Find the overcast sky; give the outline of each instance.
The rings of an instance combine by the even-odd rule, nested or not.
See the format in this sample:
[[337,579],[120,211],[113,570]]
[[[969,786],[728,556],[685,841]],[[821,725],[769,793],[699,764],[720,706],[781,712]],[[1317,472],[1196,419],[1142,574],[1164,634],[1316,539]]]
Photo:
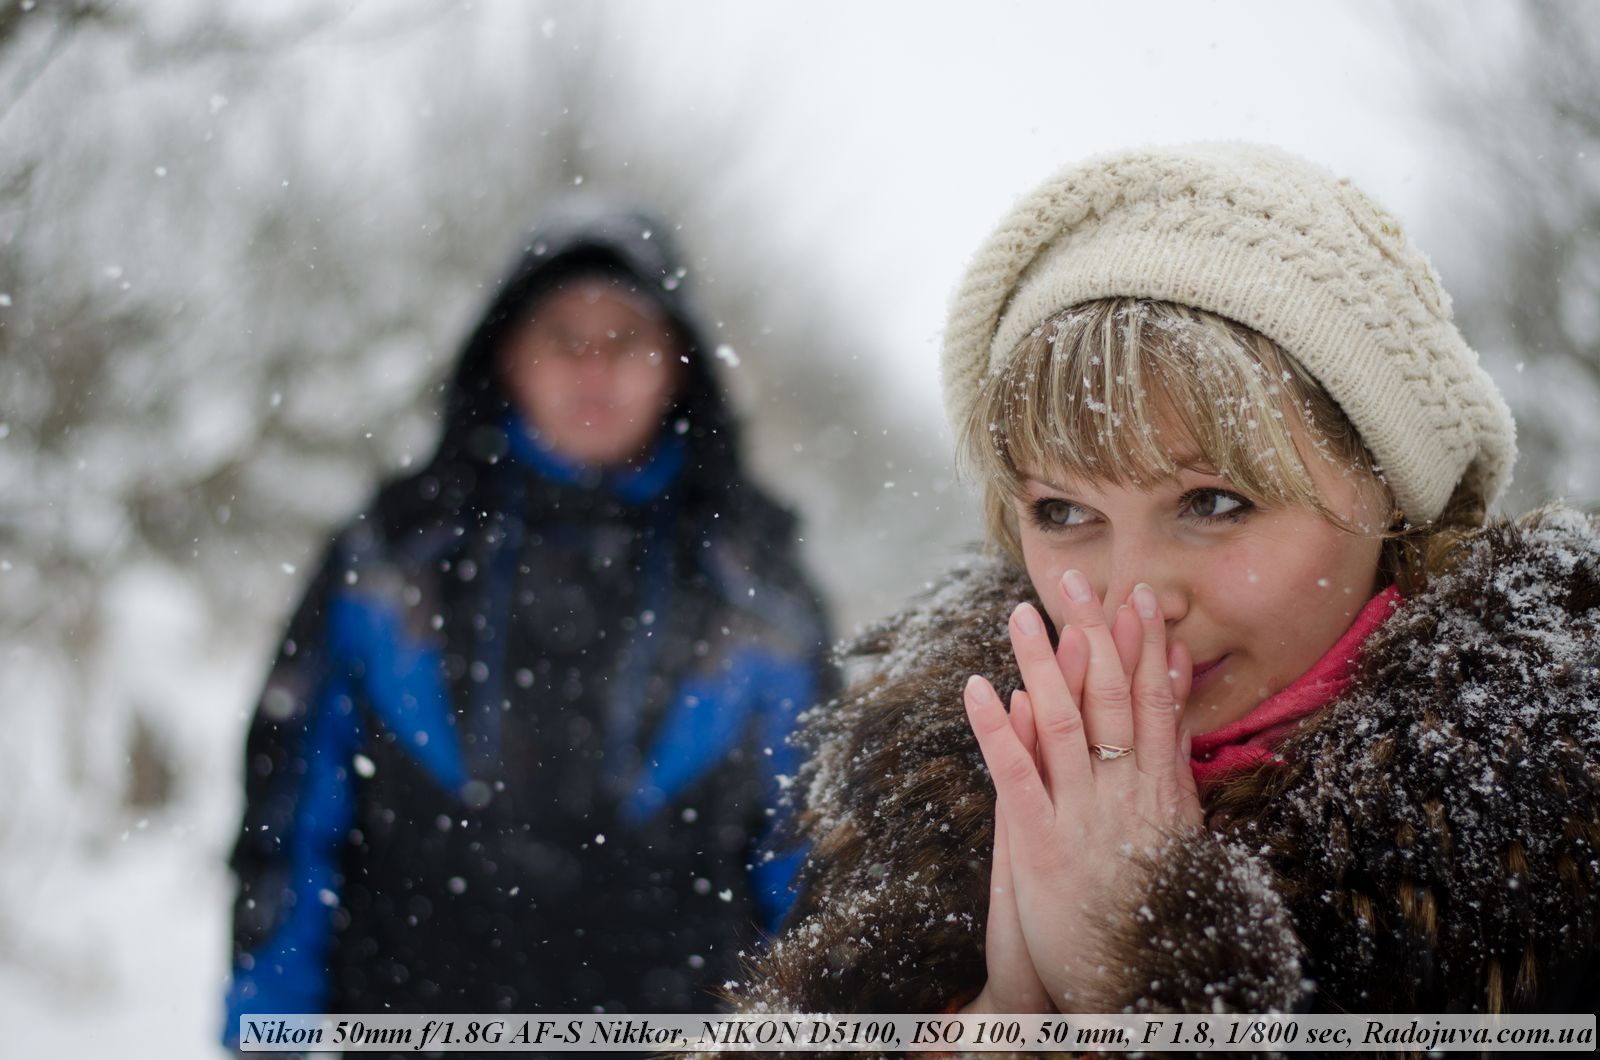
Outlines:
[[748,174],[782,188],[783,212],[771,218],[778,237],[812,243],[820,264],[838,271],[843,286],[863,294],[917,401],[937,401],[934,352],[947,297],[968,257],[1014,199],[1055,169],[1089,154],[1143,143],[1222,138],[1267,141],[1295,150],[1353,178],[1409,225],[1428,248],[1430,183],[1442,177],[1430,167],[1429,138],[1392,8],[1374,3],[1118,2],[812,3],[620,4],[636,14],[641,69],[673,105],[713,115],[729,100],[757,100],[764,123],[750,132]]

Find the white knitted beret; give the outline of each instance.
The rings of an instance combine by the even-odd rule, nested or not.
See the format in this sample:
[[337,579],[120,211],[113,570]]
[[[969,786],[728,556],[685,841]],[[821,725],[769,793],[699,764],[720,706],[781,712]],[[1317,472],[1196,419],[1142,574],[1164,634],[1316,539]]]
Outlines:
[[1423,522],[1438,517],[1458,483],[1468,478],[1491,503],[1508,482],[1515,455],[1514,425],[1502,396],[1452,322],[1450,303],[1432,266],[1401,232],[1398,222],[1348,182],[1279,149],[1231,142],[1142,150],[1106,156],[1058,174],[1018,203],[973,259],[952,301],[941,358],[946,412],[959,433],[986,375],[1000,367],[1029,333],[1056,311],[1094,298],[1135,297],[1175,302],[1229,317],[1274,341],[1312,375],[1344,410],[1377,460],[1407,517]]

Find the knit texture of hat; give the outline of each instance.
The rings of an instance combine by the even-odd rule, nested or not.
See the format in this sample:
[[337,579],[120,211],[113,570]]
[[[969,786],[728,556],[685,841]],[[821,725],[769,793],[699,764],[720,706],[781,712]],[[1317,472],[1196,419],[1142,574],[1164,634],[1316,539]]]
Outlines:
[[1131,297],[1175,302],[1231,318],[1272,340],[1311,374],[1342,408],[1381,467],[1402,511],[1412,520],[1427,521],[1439,516],[1458,483],[1465,481],[1491,504],[1507,483],[1515,456],[1514,425],[1505,402],[1452,321],[1449,299],[1429,261],[1403,236],[1398,223],[1351,184],[1287,152],[1264,146],[1221,143],[1136,151],[1108,156],[1062,172],[1018,203],[977,254],[956,291],[946,329],[942,362],[945,408],[958,437],[985,378],[1003,365],[1022,341],[1056,311],[1096,298]]

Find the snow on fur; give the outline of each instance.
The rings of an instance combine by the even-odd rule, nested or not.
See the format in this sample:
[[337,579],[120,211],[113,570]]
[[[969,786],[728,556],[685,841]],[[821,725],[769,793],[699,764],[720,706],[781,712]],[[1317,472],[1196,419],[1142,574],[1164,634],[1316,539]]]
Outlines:
[[[1465,543],[1453,567],[1408,601],[1366,646],[1359,680],[1280,748],[1289,762],[1228,781],[1207,797],[1211,828],[1177,837],[1143,866],[1143,885],[1108,919],[1094,1008],[1151,1011],[1578,1009],[1600,989],[1595,950],[1600,866],[1600,534],[1590,517],[1558,507],[1487,529]],[[936,1011],[981,987],[994,795],[962,708],[961,686],[971,672],[989,674],[1004,696],[1018,681],[1005,630],[1009,611],[1033,593],[1024,573],[995,559],[963,563],[906,611],[870,630],[851,650],[870,661],[869,673],[837,701],[809,713],[803,739],[814,753],[796,785],[811,855],[790,927],[729,991],[741,1006],[784,1011]]]

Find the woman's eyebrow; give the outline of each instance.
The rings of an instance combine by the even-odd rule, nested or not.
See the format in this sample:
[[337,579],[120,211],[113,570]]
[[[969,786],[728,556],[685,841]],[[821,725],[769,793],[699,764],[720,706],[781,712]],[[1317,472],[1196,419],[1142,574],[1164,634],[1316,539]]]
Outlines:
[[1039,475],[1024,475],[1023,481],[1025,485],[1058,493],[1067,493],[1072,491],[1063,486]]
[[[1208,459],[1198,454],[1181,453],[1173,455],[1174,472],[1162,480],[1169,481],[1177,478],[1179,472],[1188,471],[1210,477],[1221,477],[1218,470]],[[1027,485],[1059,493],[1073,493],[1072,489],[1039,474],[1023,474],[1023,481]]]

